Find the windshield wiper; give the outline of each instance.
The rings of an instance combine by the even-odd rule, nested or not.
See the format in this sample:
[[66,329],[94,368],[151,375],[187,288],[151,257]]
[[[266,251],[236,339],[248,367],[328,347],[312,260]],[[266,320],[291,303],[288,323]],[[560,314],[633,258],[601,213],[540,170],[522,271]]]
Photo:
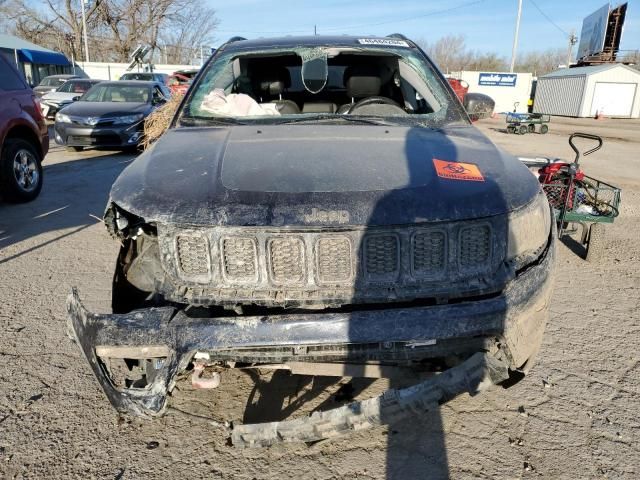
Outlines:
[[204,126],[227,125],[245,125],[247,124],[236,119],[231,117],[184,117],[184,116],[180,118],[180,126]]
[[320,115],[308,116],[284,120],[276,123],[281,124],[287,124],[311,122],[329,121],[334,122],[344,121],[363,124],[367,124],[385,126],[390,126],[397,125],[396,123],[392,123],[376,117],[352,116],[344,114],[324,114]]

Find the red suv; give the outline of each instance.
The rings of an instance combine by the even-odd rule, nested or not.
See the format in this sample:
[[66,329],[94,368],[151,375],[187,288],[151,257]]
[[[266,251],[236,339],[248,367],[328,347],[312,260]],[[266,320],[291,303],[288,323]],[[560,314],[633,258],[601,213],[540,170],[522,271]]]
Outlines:
[[36,198],[42,187],[42,162],[49,148],[49,139],[47,127],[35,95],[13,64],[0,55],[0,196],[5,200],[16,202],[26,202]]

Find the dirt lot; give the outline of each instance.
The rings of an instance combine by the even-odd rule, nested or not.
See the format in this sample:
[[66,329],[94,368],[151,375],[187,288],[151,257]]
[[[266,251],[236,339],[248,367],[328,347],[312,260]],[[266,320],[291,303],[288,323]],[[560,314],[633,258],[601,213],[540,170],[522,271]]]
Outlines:
[[[597,264],[586,264],[575,245],[560,244],[556,285],[551,317],[536,367],[527,378],[509,390],[495,390],[475,398],[464,396],[445,405],[438,412],[385,428],[379,428],[313,446],[291,445],[262,450],[238,450],[227,445],[224,428],[211,420],[265,421],[303,414],[320,405],[331,405],[347,380],[225,373],[219,390],[195,392],[183,381],[165,418],[147,421],[115,415],[77,348],[66,338],[64,302],[72,286],[77,285],[88,308],[98,311],[109,310],[110,283],[117,247],[99,222],[111,183],[133,157],[105,152],[66,153],[54,147],[46,160],[45,187],[36,202],[18,206],[0,203],[0,478],[236,478],[240,479],[289,478],[325,479],[340,478],[637,478],[640,474],[640,294],[640,222],[640,123],[636,121],[563,120],[551,124],[549,135],[507,135],[503,118],[481,122],[479,127],[506,150],[518,155],[572,158],[566,134],[578,130],[604,135],[606,146],[583,163],[588,173],[624,187],[621,216],[608,230],[610,241],[605,260]],[[384,382],[355,382],[353,391],[363,398],[385,388]]]

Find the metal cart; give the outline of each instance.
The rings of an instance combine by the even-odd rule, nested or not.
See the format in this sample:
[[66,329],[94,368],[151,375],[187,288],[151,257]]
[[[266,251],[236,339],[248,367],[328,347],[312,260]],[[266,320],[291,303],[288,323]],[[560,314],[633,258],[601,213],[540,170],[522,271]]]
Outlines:
[[541,134],[546,134],[549,130],[547,123],[550,123],[550,115],[535,113],[516,113],[512,112],[506,114],[507,132],[510,133],[517,133],[522,135],[528,133],[536,133],[536,126],[539,125],[537,132]]
[[574,162],[570,163],[549,160],[543,161],[521,159],[530,168],[538,168],[539,180],[553,210],[558,224],[558,238],[577,233],[577,225],[581,227],[581,243],[586,249],[586,260],[594,261],[602,256],[606,242],[605,233],[605,225],[613,222],[618,215],[621,193],[620,188],[586,175],[579,168],[580,152],[573,142],[574,138],[582,138],[597,141],[598,145],[584,152],[584,157],[600,149],[603,143],[601,137],[583,133],[573,133],[569,139],[569,144],[576,154]]

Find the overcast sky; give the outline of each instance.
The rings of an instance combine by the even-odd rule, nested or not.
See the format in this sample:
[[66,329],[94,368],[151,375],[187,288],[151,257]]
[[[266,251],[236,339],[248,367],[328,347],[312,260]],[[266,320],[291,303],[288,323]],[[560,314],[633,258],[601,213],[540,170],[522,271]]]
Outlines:
[[[432,42],[448,34],[464,34],[469,48],[494,52],[509,58],[511,54],[518,0],[341,0],[208,0],[217,10],[220,21],[216,46],[235,34],[249,38],[289,35],[313,34],[314,23],[319,34],[386,35],[397,31],[413,39],[423,39]],[[602,0],[524,0],[519,43],[521,52],[551,48],[567,48],[567,33],[574,29],[579,37],[583,18],[607,3]],[[621,45],[621,49],[640,49],[640,0],[630,0]],[[552,23],[542,15],[535,5],[556,24]],[[613,2],[614,7],[623,2]]]

